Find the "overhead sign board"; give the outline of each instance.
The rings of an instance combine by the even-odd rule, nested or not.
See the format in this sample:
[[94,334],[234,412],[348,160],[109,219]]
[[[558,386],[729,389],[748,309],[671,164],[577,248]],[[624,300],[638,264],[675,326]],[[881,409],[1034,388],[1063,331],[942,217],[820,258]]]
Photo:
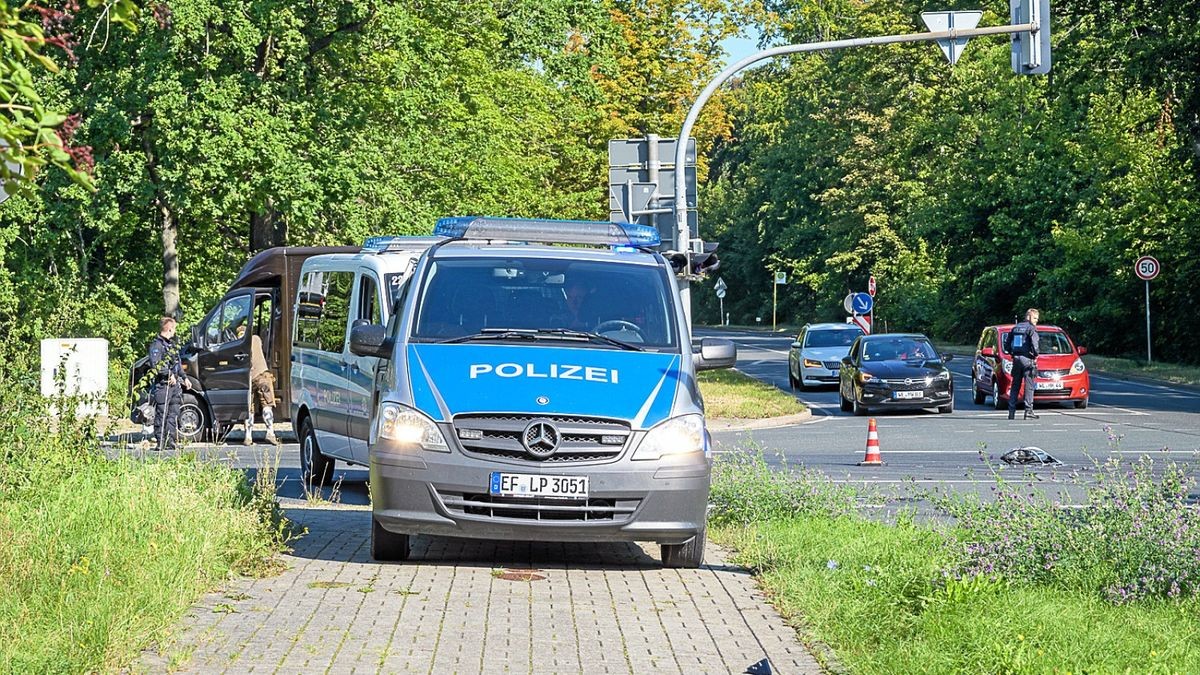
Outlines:
[[1139,278],[1145,281],[1150,281],[1156,278],[1159,274],[1161,270],[1161,266],[1158,260],[1152,256],[1141,256],[1135,263],[1135,272]]

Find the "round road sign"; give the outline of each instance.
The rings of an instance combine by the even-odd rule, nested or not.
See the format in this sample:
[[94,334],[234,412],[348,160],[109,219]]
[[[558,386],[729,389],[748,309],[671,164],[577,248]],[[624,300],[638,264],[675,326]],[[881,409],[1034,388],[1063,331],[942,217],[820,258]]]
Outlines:
[[869,295],[865,293],[855,293],[851,302],[853,313],[863,315],[870,313],[873,308],[873,298]]
[[726,294],[726,290],[722,288],[718,288],[714,291],[719,300],[724,298]]
[[1145,281],[1149,281],[1155,279],[1161,271],[1161,266],[1158,260],[1152,256],[1141,256],[1135,263],[1135,272],[1139,278]]

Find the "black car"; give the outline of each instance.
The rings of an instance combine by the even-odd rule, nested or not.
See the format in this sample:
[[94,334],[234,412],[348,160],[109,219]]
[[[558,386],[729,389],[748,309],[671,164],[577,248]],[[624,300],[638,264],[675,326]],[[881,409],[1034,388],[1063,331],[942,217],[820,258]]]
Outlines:
[[849,355],[843,358],[839,386],[841,411],[852,411],[857,415],[865,415],[875,409],[919,409],[936,407],[939,413],[953,413],[953,378],[945,363],[951,360],[952,355],[939,353],[926,336],[919,334],[881,334],[861,336],[852,346]]

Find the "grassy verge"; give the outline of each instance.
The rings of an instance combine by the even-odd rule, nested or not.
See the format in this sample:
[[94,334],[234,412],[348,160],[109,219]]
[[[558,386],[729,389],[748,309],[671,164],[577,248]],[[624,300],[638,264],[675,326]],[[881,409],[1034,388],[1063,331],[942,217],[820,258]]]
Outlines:
[[251,486],[242,472],[192,459],[105,459],[94,428],[68,420],[50,426],[44,403],[20,380],[0,389],[0,466],[0,626],[0,672],[74,673],[123,670],[149,645],[162,639],[197,597],[233,574],[264,574],[273,571],[286,536],[275,499],[273,462]]
[[731,369],[700,372],[698,379],[705,403],[706,415],[711,418],[733,418],[760,419],[800,413],[806,408],[798,400],[774,387]]
[[1162,380],[1178,384],[1196,385],[1200,383],[1200,367],[1158,362],[1149,363],[1140,360],[1089,355],[1082,357],[1089,367],[1095,370],[1111,374],[1136,376]]
[[832,647],[839,662],[854,673],[948,672],[1198,672],[1200,666],[1200,603],[1159,601],[1115,606],[1099,598],[1057,589],[978,581],[937,584],[946,554],[940,535],[927,527],[886,525],[854,517],[811,516],[714,530],[713,538],[738,550],[737,561],[754,569],[780,611],[806,634]]
[[1195,483],[1173,466],[1156,473],[1146,461],[1134,467],[1098,465],[1098,480],[1089,488],[1088,509],[1065,510],[1026,489],[997,480],[997,498],[985,503],[969,497],[935,504],[954,517],[953,525],[920,524],[902,514],[893,525],[860,516],[861,495],[813,470],[776,471],[753,452],[722,454],[714,468],[711,536],[736,551],[734,561],[752,569],[774,604],[805,638],[829,646],[837,663],[853,673],[1200,672],[1200,586],[1194,580],[1200,567],[1199,515],[1187,503]]

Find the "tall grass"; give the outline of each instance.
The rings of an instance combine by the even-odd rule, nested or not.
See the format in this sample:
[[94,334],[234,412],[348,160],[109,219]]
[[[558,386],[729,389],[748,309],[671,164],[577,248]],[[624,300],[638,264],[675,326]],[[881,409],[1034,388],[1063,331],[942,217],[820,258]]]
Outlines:
[[952,522],[919,523],[902,514],[893,525],[866,518],[859,511],[860,495],[812,470],[770,467],[760,449],[722,454],[714,465],[711,518],[713,538],[737,549],[735,560],[754,570],[775,604],[809,636],[832,647],[838,660],[852,672],[877,673],[920,672],[1200,672],[1200,604],[1196,580],[1200,575],[1200,515],[1192,501],[1195,482],[1176,465],[1157,466],[1147,458],[1125,463],[1101,463],[1077,481],[1088,497],[1082,508],[1064,508],[1028,485],[997,479],[995,499],[984,501],[974,497],[934,500]]
[[[48,415],[48,403],[33,390],[31,360],[18,353],[13,360],[0,359],[0,449],[0,584],[0,672],[89,672],[121,669],[133,661],[142,648],[164,636],[197,596],[232,574],[269,572],[286,536],[273,495],[273,474],[269,471],[252,486],[239,471],[189,458],[137,460],[126,457],[108,460],[102,453],[95,423],[66,416],[57,420]],[[62,409],[73,410],[69,400]]]

